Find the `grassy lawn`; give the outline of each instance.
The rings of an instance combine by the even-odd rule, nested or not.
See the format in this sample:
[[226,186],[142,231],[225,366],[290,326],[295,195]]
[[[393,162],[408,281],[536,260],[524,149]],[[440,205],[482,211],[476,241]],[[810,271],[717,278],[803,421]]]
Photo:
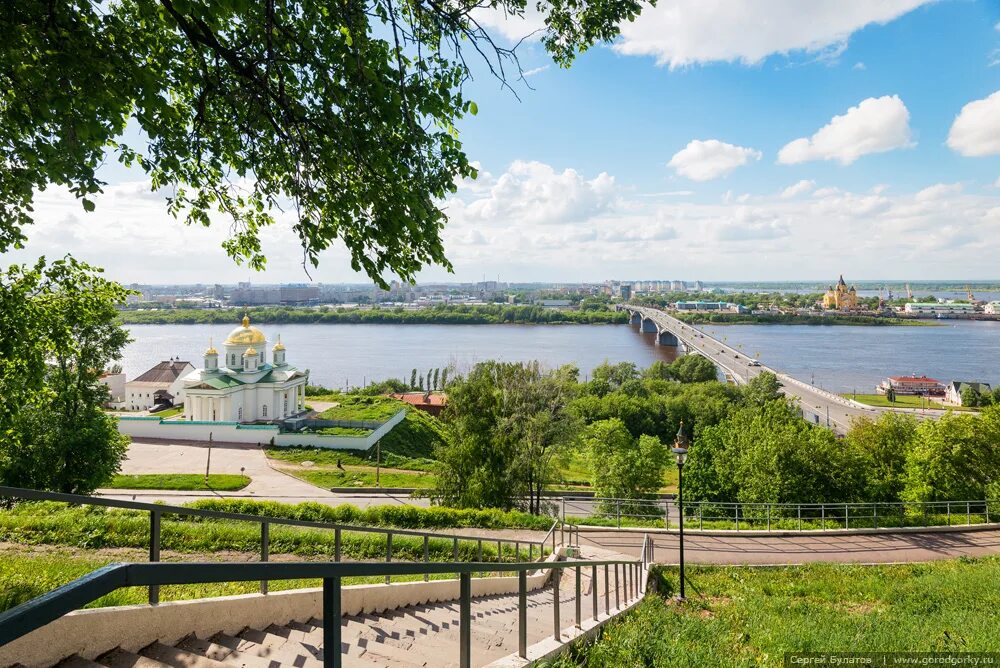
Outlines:
[[[376,487],[376,467],[359,468],[345,471],[325,469],[283,469],[284,471],[321,488],[342,487]],[[382,470],[379,476],[380,487],[428,489],[435,486],[435,476],[430,473],[392,470],[388,471]]]
[[336,402],[340,405],[329,408],[316,415],[318,419],[341,420],[362,420],[385,421],[397,413],[402,409],[407,407],[406,403],[391,398],[378,396],[350,395],[333,394],[310,397],[311,400],[319,402]]
[[[342,466],[374,466],[375,451],[347,450],[335,450],[320,448],[296,447],[266,447],[265,454],[274,461],[298,464],[311,461],[316,468],[335,468],[339,462]],[[433,470],[436,461],[430,459],[406,457],[383,451],[380,456],[383,466],[399,469],[428,472]]]
[[[0,541],[25,545],[53,545],[84,549],[127,548],[147,549],[149,540],[149,512],[86,506],[71,506],[50,502],[28,502],[0,512]],[[231,552],[258,555],[260,547],[260,523],[163,515],[161,527],[161,549],[178,553],[212,553]],[[456,526],[457,522],[497,523],[501,526],[531,522],[547,528],[549,519],[492,511],[478,514],[474,511],[433,512],[439,509],[416,509],[401,507],[395,511],[379,508],[362,511],[350,507],[313,509],[317,504],[288,505],[263,503],[256,507],[261,510],[289,508],[297,518],[310,519],[317,513],[351,515],[362,524],[395,521],[409,525],[434,524]],[[293,555],[297,558],[331,557],[335,551],[335,533],[331,530],[272,525],[270,532],[270,550],[273,555]],[[346,560],[381,560],[385,558],[386,536],[382,534],[344,530],[342,534],[342,554]],[[400,560],[422,560],[423,542],[420,537],[393,536],[393,558]],[[452,539],[432,538],[428,546],[431,560],[452,560]],[[194,506],[237,511],[253,510],[253,501],[217,499],[215,504],[202,502]],[[471,560],[478,553],[475,541],[459,541],[460,560]],[[496,544],[483,543],[484,558],[496,560]],[[513,559],[513,549],[504,546],[504,560]]]
[[[47,550],[44,554],[0,553],[0,611],[6,610],[50,591],[96,569],[123,560],[117,555],[113,558],[94,551],[83,551],[72,549]],[[254,593],[259,592],[259,582],[227,582],[183,585],[168,585],[161,587],[160,601],[171,601]],[[148,602],[147,588],[142,587],[121,588],[84,607],[91,608],[124,605],[144,604]],[[321,579],[270,580],[269,591],[276,591],[322,586]],[[343,585],[384,583],[384,577],[343,577]],[[423,580],[422,575],[394,576],[393,581],[408,581]],[[432,580],[455,578],[452,574],[431,574]],[[140,552],[128,560],[146,561]],[[212,555],[206,555],[198,561],[212,561]],[[253,555],[248,555],[242,561],[250,560]]]
[[917,396],[903,395],[897,395],[895,402],[889,402],[885,395],[877,394],[859,394],[845,393],[840,396],[850,399],[854,399],[859,402],[868,405],[878,407],[917,408],[924,408],[941,410],[974,411],[975,409],[967,407],[948,405],[944,405],[939,402]]
[[116,489],[185,490],[183,491],[198,490],[234,491],[245,488],[251,481],[249,477],[237,474],[210,474],[206,483],[205,475],[197,474],[142,474],[140,475],[116,475],[107,487]]
[[184,406],[176,406],[169,409],[153,414],[154,416],[159,418],[164,419],[176,416],[183,414]]
[[[953,652],[1000,651],[994,611],[1000,603],[1000,556],[905,565],[866,566],[821,564],[783,568],[688,567],[688,602],[679,605],[658,595],[648,596],[638,609],[607,628],[593,647],[576,646],[574,653],[551,664],[560,668],[617,666],[627,668],[681,666],[781,666],[786,652]],[[670,596],[677,590],[676,570],[668,569],[657,578],[661,593]]]

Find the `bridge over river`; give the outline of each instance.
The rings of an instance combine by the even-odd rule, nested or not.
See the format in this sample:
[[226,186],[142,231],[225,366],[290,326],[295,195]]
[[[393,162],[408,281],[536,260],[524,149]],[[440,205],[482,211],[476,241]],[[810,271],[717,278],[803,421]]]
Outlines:
[[775,373],[782,385],[782,391],[798,403],[805,419],[827,426],[840,435],[845,434],[853,420],[863,416],[876,417],[884,411],[911,412],[919,418],[941,416],[945,411],[932,410],[920,411],[903,409],[870,407],[821,389],[761,363],[699,329],[683,322],[659,309],[620,304],[619,309],[630,312],[632,324],[638,325],[641,332],[656,334],[656,340],[659,345],[678,346],[686,352],[695,352],[713,361],[725,374],[729,381],[742,385],[762,372]]

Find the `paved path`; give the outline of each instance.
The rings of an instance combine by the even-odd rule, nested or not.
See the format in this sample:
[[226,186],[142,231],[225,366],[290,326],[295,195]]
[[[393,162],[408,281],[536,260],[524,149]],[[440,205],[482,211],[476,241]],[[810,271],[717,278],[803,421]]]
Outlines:
[[[1000,529],[974,531],[852,535],[750,536],[706,536],[685,534],[685,560],[690,563],[723,564],[797,564],[813,562],[878,563],[926,561],[964,556],[980,556],[1000,553]],[[594,546],[633,556],[639,556],[643,533],[609,531],[580,532],[580,542],[583,547]],[[655,546],[655,562],[676,564],[679,560],[677,534],[650,534]]]
[[[242,473],[252,478],[252,482],[244,489],[234,492],[181,492],[146,490],[99,490],[103,496],[148,501],[160,501],[171,504],[183,504],[199,498],[211,497],[252,498],[274,500],[289,503],[309,501],[335,505],[348,503],[361,507],[386,504],[429,506],[429,499],[387,494],[335,494],[272,468],[262,450],[254,445],[223,443],[212,443],[210,473]],[[122,470],[125,474],[162,473],[205,473],[209,453],[208,442],[172,442],[151,440],[132,440]]]

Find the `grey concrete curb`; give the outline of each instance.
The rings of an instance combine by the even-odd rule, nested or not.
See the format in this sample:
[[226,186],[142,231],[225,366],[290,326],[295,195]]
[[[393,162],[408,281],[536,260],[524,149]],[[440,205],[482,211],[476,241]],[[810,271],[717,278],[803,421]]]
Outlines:
[[[971,525],[924,527],[904,527],[814,530],[748,530],[744,531],[728,530],[711,530],[685,529],[685,535],[715,537],[793,537],[912,534],[933,533],[953,533],[1000,530],[1000,523]],[[632,527],[607,527],[588,525],[574,525],[581,533],[618,532],[645,534],[655,534],[678,535],[679,531],[675,529]]]

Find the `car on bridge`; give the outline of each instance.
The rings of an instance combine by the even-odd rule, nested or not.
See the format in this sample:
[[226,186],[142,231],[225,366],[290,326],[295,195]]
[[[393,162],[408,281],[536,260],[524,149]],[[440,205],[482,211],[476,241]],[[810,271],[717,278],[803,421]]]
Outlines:
[[753,367],[757,367],[761,366],[759,361],[756,359],[750,359],[747,365]]

